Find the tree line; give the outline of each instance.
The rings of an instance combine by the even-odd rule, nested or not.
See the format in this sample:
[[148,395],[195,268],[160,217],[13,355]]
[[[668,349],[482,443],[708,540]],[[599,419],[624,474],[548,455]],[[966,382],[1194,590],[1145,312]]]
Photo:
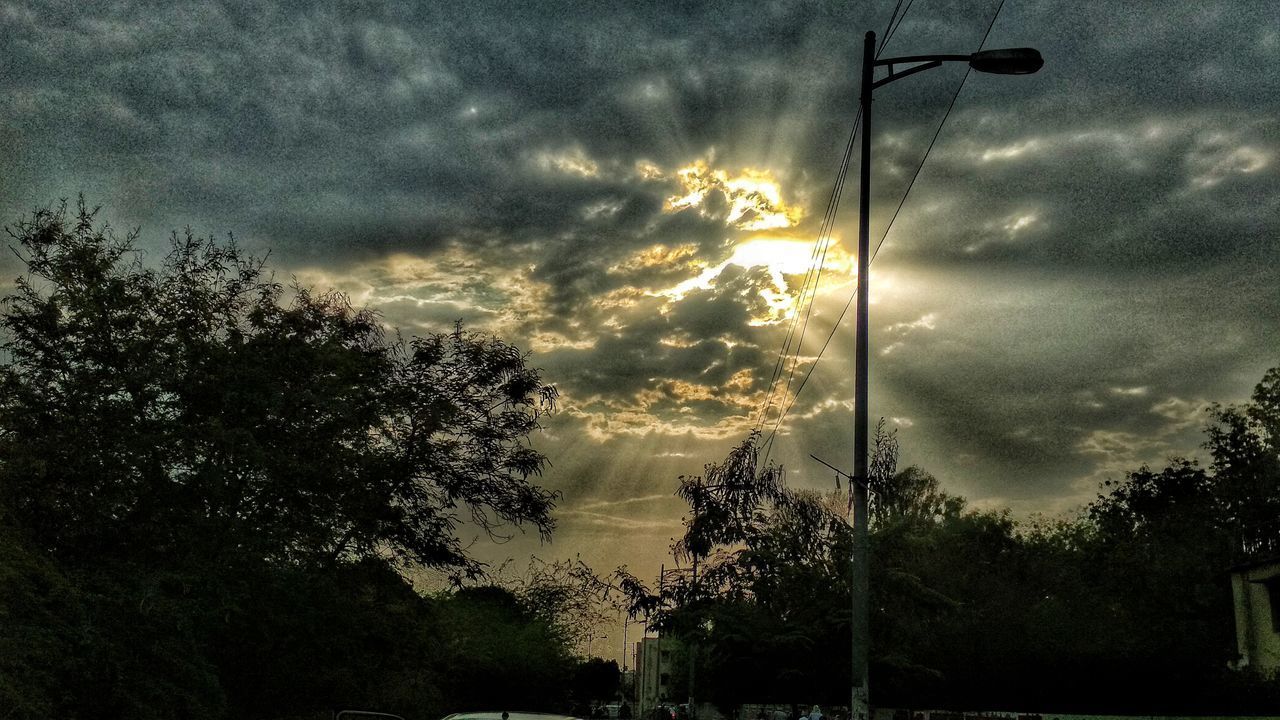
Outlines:
[[[552,531],[556,495],[535,482],[547,460],[528,441],[558,397],[520,350],[490,335],[463,330],[406,339],[385,331],[374,312],[353,308],[345,296],[277,282],[263,263],[234,245],[175,233],[168,255],[154,267],[143,262],[134,233],[119,237],[82,203],[37,211],[8,230],[25,270],[3,306],[4,362],[0,369],[0,716],[11,718],[318,718],[344,707],[374,708],[420,718],[496,706],[559,710],[601,689],[586,683],[576,648],[590,580],[574,563],[543,565],[501,583],[468,553],[459,534],[524,527],[546,536]],[[448,579],[449,591],[418,592],[407,578],[424,568]]]
[[[1211,408],[1205,429],[1208,464],[1175,458],[1164,469],[1140,468],[1107,483],[1075,518],[1017,522],[1008,511],[973,510],[920,467],[898,468],[898,439],[879,425],[869,479],[872,616],[870,689],[872,704],[883,707],[1125,714],[1230,714],[1280,711],[1280,682],[1249,669],[1231,669],[1237,657],[1229,569],[1259,547],[1280,550],[1280,368],[1268,370],[1245,405]],[[694,663],[695,695],[730,712],[740,703],[847,703],[850,681],[850,535],[847,494],[787,490],[779,466],[761,467],[754,435],[700,475],[680,478],[679,494],[688,504],[684,534],[671,549],[680,568],[656,590],[622,568],[618,573],[632,612],[684,641],[671,673],[676,698],[688,696],[689,663]]]

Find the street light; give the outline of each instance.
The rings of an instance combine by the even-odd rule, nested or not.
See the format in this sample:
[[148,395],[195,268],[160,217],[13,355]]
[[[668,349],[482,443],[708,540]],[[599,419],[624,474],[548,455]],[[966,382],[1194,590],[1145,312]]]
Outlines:
[[[850,483],[853,496],[852,591],[852,685],[851,720],[866,720],[868,712],[869,580],[869,546],[867,502],[868,429],[868,359],[869,209],[872,93],[874,89],[899,79],[939,66],[945,62],[966,62],[974,70],[988,73],[1017,75],[1034,73],[1042,67],[1043,59],[1038,51],[1030,48],[1018,48],[981,51],[966,55],[928,55],[906,56],[879,60],[875,58],[875,32],[867,32],[865,37],[861,92],[862,137],[861,141],[859,215],[855,398],[854,481]],[[884,66],[889,74],[877,81],[874,76],[874,68]],[[905,69],[895,72],[894,65],[910,65]]]
[[1009,74],[1013,75],[1032,74],[1038,71],[1044,64],[1043,58],[1037,50],[1030,48],[1011,48],[976,52],[969,58],[970,66],[976,71],[997,74]]

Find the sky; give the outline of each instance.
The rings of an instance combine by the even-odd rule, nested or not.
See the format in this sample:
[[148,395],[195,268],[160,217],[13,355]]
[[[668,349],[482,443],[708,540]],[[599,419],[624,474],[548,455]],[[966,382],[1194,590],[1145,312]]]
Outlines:
[[[832,490],[833,474],[808,456],[852,466],[853,312],[835,325],[854,288],[857,204],[853,172],[825,247],[823,270],[789,390],[769,383],[803,286],[856,110],[863,32],[885,30],[894,2],[779,2],[153,3],[105,0],[92,3],[0,2],[0,222],[83,193],[117,229],[140,228],[140,244],[158,257],[174,228],[236,240],[269,258],[278,275],[344,291],[406,334],[441,332],[457,321],[516,343],[561,391],[561,407],[533,442],[553,463],[541,482],[562,493],[552,544],[521,536],[500,546],[479,538],[473,550],[480,558],[580,556],[599,570],[622,564],[652,577],[681,525],[676,477],[697,473],[747,436],[771,396],[791,406],[770,448],[792,487]],[[877,90],[872,145],[871,244],[878,244],[957,88],[956,102],[870,270],[870,414],[898,432],[903,464],[919,464],[978,509],[1010,508],[1016,517],[1071,514],[1097,494],[1099,482],[1174,456],[1203,455],[1201,431],[1211,402],[1243,402],[1266,369],[1280,364],[1280,181],[1280,16],[1271,2],[1006,0],[984,47],[1037,47],[1045,68],[1027,77],[969,74],[956,62]],[[913,0],[882,56],[972,52],[978,48],[999,0]]]

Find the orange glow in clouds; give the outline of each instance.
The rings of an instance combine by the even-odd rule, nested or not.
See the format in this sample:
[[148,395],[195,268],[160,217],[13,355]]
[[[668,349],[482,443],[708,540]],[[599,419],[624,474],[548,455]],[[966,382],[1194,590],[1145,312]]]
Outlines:
[[[769,171],[747,168],[732,176],[724,170],[713,169],[702,159],[675,172],[682,193],[667,198],[664,210],[670,213],[695,210],[704,215],[719,214],[726,225],[739,231],[783,230],[794,226],[803,215],[799,207],[790,207],[784,202],[781,185]],[[653,293],[677,302],[694,289],[709,289],[729,264],[745,268],[767,267],[774,287],[761,289],[760,295],[770,309],[767,315],[753,318],[752,325],[772,324],[788,319],[795,313],[804,277],[815,260],[814,239],[775,233],[767,235],[751,235],[735,244],[728,259],[716,265],[685,256],[680,259],[700,273],[673,286]],[[856,271],[854,259],[832,238],[828,238],[822,270],[850,281]],[[646,258],[660,256],[661,252],[644,252]],[[711,202],[717,192],[724,203]]]

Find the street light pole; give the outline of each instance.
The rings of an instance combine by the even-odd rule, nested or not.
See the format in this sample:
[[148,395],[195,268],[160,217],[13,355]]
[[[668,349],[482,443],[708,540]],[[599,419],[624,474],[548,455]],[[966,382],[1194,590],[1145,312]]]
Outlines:
[[[851,720],[867,720],[869,712],[869,583],[868,448],[868,366],[869,234],[872,102],[874,89],[899,79],[939,66],[945,62],[967,62],[972,70],[998,74],[1031,74],[1042,68],[1043,60],[1038,51],[1028,48],[979,51],[969,55],[919,55],[877,60],[875,56],[875,32],[865,33],[860,102],[862,127],[860,169],[855,367],[854,473],[850,483],[853,532],[851,555],[852,587],[851,617],[852,667]],[[887,65],[888,75],[877,82],[874,77],[874,68]],[[894,72],[895,65],[911,65],[906,69]]]
[[854,476],[851,483],[853,531],[852,546],[852,642],[853,646],[851,720],[866,720],[868,710],[869,580],[869,532],[867,512],[868,414],[868,303],[871,119],[874,70],[875,33],[870,31],[865,34],[860,105],[862,115],[859,204],[855,376]]

